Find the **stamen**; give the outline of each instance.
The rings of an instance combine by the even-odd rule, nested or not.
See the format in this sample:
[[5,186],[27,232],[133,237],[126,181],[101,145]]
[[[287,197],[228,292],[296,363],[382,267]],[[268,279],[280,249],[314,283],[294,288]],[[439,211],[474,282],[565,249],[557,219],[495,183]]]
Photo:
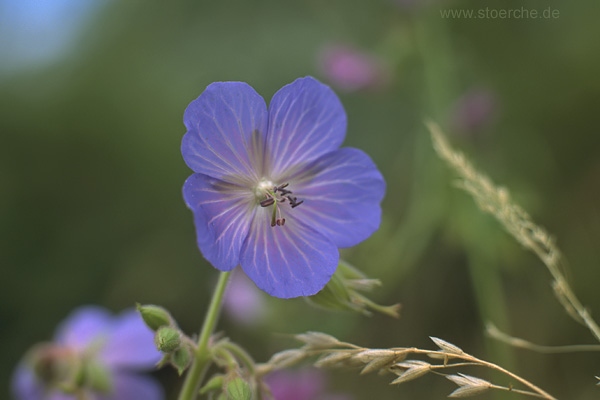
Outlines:
[[267,207],[275,203],[275,199],[271,197],[260,202],[261,207]]
[[285,183],[277,186],[273,185],[270,181],[264,180],[259,184],[263,194],[263,195],[267,197],[258,203],[263,207],[273,206],[270,224],[272,227],[279,226],[284,226],[285,222],[285,218],[282,218],[281,211],[278,207],[279,203],[283,204],[288,202],[293,209],[303,203],[303,201],[298,201],[297,197],[291,197],[292,191],[286,189],[289,185],[289,183]]
[[283,189],[287,187],[289,184],[290,183],[287,183],[274,187],[274,192],[276,193],[278,191],[283,191]]
[[276,226],[277,220],[277,206],[275,203],[275,207],[274,205],[272,215],[271,221],[271,225],[272,227]]
[[298,206],[304,202],[303,200],[302,200],[298,202],[296,197],[287,196],[287,200],[288,199],[290,203],[292,208],[294,208]]

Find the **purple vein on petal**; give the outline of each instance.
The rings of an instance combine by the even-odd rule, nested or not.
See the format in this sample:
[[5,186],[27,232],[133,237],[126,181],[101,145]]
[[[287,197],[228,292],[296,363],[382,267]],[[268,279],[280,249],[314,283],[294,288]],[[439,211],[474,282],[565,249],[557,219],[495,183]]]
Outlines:
[[[240,157],[236,150],[232,146],[227,135],[223,132],[222,128],[214,115],[212,116],[205,112],[204,114],[212,118],[215,125],[217,129],[220,133],[224,140],[227,146],[230,150],[244,166],[244,167],[249,168],[243,162],[243,157]],[[225,163],[233,169],[237,173],[242,176],[246,176],[248,171],[245,172],[241,170],[236,166],[225,158],[218,152],[203,138],[199,136],[203,141],[206,148],[210,150],[214,155]]]
[[[237,214],[235,218],[231,220],[227,226],[220,235],[216,238],[215,242],[220,242],[225,235],[234,224],[241,220],[239,226],[248,225],[251,221],[253,213],[252,209],[246,207],[242,208],[246,210],[245,214],[241,212]],[[242,230],[238,229],[234,236],[234,237],[242,235]],[[241,206],[245,206],[245,204],[240,204]]]
[[[224,140],[231,152],[234,154],[247,170],[246,175],[251,174],[256,178],[256,174],[254,170],[251,166],[247,164],[245,158],[249,155],[240,155],[234,147],[231,142],[228,135],[223,131],[221,124],[213,114],[214,123]],[[244,134],[244,130],[242,126],[241,119],[238,115],[236,111],[232,108],[230,104],[226,103],[224,98],[221,96],[222,101],[229,109],[234,116],[236,121],[244,144],[244,148],[247,149],[246,143],[246,139]],[[245,102],[245,98],[243,101]]]
[[[305,150],[302,148],[306,145],[307,141],[314,140],[312,136],[317,129],[324,125],[326,121],[321,121],[321,119],[325,110],[321,109],[320,113],[317,117],[314,124],[312,129],[304,135],[302,141],[295,147],[293,151],[286,159],[286,163],[282,169],[289,165],[292,160],[295,160],[296,155],[301,149],[306,154],[308,154],[315,149],[319,147],[328,136],[329,135],[322,135],[319,140],[315,142],[312,146]],[[294,132],[297,132],[298,127],[306,115],[316,107],[312,106],[304,111],[301,117],[299,118],[295,128],[294,127]],[[288,139],[287,146],[289,146],[293,137],[291,134]],[[318,103],[323,96],[323,94],[314,102]]]
[[[209,145],[200,135],[196,137],[191,137],[190,140],[199,140],[202,144],[200,145],[204,146],[220,160],[226,165],[222,165],[216,164],[214,160],[209,159],[199,153],[195,149],[192,149],[193,154],[202,160],[207,161],[209,165],[214,166],[208,170],[214,171],[215,175],[219,177],[219,179],[226,179],[230,181],[243,184],[248,183],[243,179],[246,178],[245,174],[241,171],[235,166],[224,158]],[[239,175],[237,176],[232,175],[232,172],[235,172]],[[231,170],[228,170],[225,166],[231,167]]]

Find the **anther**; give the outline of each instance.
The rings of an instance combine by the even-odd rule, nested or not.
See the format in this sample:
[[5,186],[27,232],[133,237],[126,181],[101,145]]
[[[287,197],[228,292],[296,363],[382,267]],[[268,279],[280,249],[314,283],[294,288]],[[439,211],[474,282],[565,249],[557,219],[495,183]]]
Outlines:
[[288,199],[290,203],[292,208],[294,208],[298,206],[303,203],[303,200],[302,200],[298,202],[296,197],[287,196],[287,200]]
[[285,189],[289,184],[290,183],[287,183],[274,187],[273,192],[275,193],[279,192],[283,196],[285,196],[292,193],[292,192],[286,189]]
[[286,183],[275,187],[274,190],[274,192],[281,191],[289,185],[289,183]]
[[260,202],[261,207],[267,207],[273,204],[274,204],[275,201],[273,197],[272,199],[271,197]]

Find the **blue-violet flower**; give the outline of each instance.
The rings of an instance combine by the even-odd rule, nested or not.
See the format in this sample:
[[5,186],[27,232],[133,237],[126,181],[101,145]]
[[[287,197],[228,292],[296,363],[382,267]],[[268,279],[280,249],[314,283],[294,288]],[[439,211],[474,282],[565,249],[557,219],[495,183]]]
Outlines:
[[161,354],[154,346],[153,333],[144,323],[137,312],[128,309],[115,317],[105,309],[93,306],[85,306],[74,311],[58,328],[53,342],[39,345],[33,348],[17,367],[12,380],[12,390],[16,400],[74,400],[83,398],[93,400],[130,400],[134,399],[155,400],[164,400],[163,390],[154,379],[141,375],[136,371],[153,368],[161,358]]
[[218,270],[229,271],[239,264],[255,284],[270,295],[282,298],[313,295],[323,288],[335,271],[339,258],[338,248],[352,246],[367,238],[379,227],[381,216],[380,204],[385,190],[385,182],[371,159],[362,151],[351,148],[339,148],[344,139],[347,125],[346,114],[340,101],[330,88],[307,76],[285,86],[273,96],[268,110],[264,100],[251,86],[241,82],[219,82],[209,85],[203,93],[186,108],[184,120],[187,131],[182,142],[182,155],[187,164],[195,173],[187,179],[183,190],[186,203],[194,214],[198,245],[205,258]]

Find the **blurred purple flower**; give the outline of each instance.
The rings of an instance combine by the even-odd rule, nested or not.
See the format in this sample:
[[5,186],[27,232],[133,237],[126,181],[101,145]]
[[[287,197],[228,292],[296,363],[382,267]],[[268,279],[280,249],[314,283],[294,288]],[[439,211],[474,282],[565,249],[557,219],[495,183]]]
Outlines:
[[59,387],[69,387],[82,391],[88,400],[130,400],[135,399],[160,400],[164,398],[163,390],[155,380],[136,373],[137,370],[152,369],[161,358],[161,353],[154,347],[153,333],[144,323],[138,313],[128,309],[115,317],[105,309],[93,306],[85,306],[76,310],[58,327],[53,342],[39,345],[18,365],[12,380],[12,390],[16,400],[77,400],[76,395],[64,393]]
[[265,305],[263,299],[262,294],[244,273],[237,267],[233,273],[227,286],[223,301],[223,307],[225,312],[238,323],[249,326],[258,323],[264,317]]
[[351,91],[380,88],[389,82],[390,75],[388,70],[382,61],[367,53],[346,45],[327,45],[321,50],[319,58],[319,66],[322,73],[332,84],[341,89],[347,91]]
[[310,77],[297,80],[278,91],[273,97],[268,110],[263,98],[244,82],[219,82],[211,84],[185,111],[184,122],[188,130],[182,141],[182,155],[187,164],[195,173],[187,179],[183,189],[185,201],[194,214],[198,245],[203,255],[217,269],[228,272],[240,264],[243,270],[258,287],[273,296],[284,298],[313,295],[322,289],[337,268],[339,257],[338,248],[352,246],[366,239],[379,227],[381,216],[380,202],[385,192],[385,182],[371,159],[362,151],[351,148],[339,148],[345,137],[346,115],[341,103],[331,89]]
[[473,88],[461,96],[454,104],[451,111],[452,125],[457,132],[465,134],[474,134],[479,132],[491,123],[497,110],[497,103],[495,94],[491,90],[483,88]]
[[345,394],[326,394],[326,378],[323,372],[312,368],[308,368],[296,371],[288,371],[282,370],[271,373],[265,378],[265,382],[270,389],[273,400],[350,400],[352,397]]

